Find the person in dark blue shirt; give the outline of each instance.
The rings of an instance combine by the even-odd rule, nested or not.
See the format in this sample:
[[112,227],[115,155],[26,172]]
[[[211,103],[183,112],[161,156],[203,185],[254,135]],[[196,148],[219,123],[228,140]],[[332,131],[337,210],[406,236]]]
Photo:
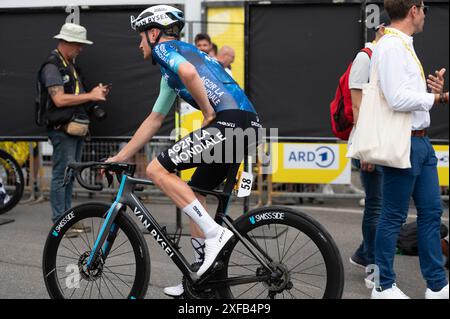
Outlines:
[[[258,132],[261,127],[258,116],[252,104],[237,83],[229,76],[218,62],[199,50],[195,46],[179,41],[179,35],[184,26],[184,17],[183,12],[171,6],[159,5],[144,10],[137,18],[131,17],[132,28],[139,32],[141,39],[140,48],[145,59],[151,59],[154,65],[159,65],[162,76],[159,96],[150,115],[141,125],[129,143],[115,156],[107,162],[127,162],[157,133],[177,96],[202,112],[204,118],[202,128],[184,137],[150,163],[146,171],[148,177],[180,208],[190,217],[192,241],[195,252],[195,263],[200,267],[197,273],[199,278],[208,271],[225,245],[233,236],[232,232],[216,223],[205,209],[206,198],[200,194],[194,194],[189,185],[206,190],[212,190],[224,181],[232,164],[241,162],[248,147],[257,144]],[[197,168],[188,186],[174,173],[188,168]],[[183,294],[183,285],[164,289],[167,295],[177,297]]]

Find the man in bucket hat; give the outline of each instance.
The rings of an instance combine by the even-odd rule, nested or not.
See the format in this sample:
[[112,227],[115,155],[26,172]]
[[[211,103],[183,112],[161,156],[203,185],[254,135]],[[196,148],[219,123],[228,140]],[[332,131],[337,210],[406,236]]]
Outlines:
[[[49,137],[53,146],[53,166],[50,198],[53,213],[52,221],[57,222],[60,217],[71,205],[73,182],[63,186],[65,168],[69,162],[81,160],[84,137],[88,128],[90,114],[98,110],[96,102],[105,101],[109,90],[109,86],[104,86],[100,83],[90,91],[86,89],[79,70],[76,66],[75,61],[85,45],[92,45],[94,42],[87,40],[87,30],[82,26],[71,23],[65,23],[59,33],[53,37],[59,40],[57,47],[42,65],[38,76],[41,95],[40,100],[44,111],[43,122],[47,127]],[[70,231],[68,236],[75,236],[79,233],[90,230],[82,225],[75,225]]]

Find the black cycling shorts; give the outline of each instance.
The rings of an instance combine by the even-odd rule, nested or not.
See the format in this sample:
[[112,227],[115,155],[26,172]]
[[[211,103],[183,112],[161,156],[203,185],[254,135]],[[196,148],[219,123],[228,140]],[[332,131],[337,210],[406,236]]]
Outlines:
[[191,133],[180,140],[167,150],[162,153],[157,157],[159,162],[167,171],[171,172],[180,171],[197,167],[197,169],[188,185],[205,190],[213,190],[223,182],[226,178],[231,165],[242,162],[245,155],[254,153],[261,137],[261,131],[262,127],[256,114],[250,112],[238,110],[226,110],[216,114],[216,119],[207,126]]

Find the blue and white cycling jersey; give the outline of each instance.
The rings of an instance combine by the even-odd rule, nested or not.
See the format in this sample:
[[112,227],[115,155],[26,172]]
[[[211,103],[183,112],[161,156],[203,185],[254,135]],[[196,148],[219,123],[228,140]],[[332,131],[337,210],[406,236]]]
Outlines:
[[254,107],[243,91],[236,82],[224,69],[217,61],[198,49],[194,46],[184,42],[174,40],[161,43],[156,45],[152,53],[154,59],[160,66],[163,78],[170,88],[180,97],[195,108],[199,109],[199,107],[188,90],[186,88],[178,75],[178,69],[180,65],[185,62],[191,63],[196,69],[205,86],[209,100],[216,113],[227,110],[239,110],[251,112],[256,114]]

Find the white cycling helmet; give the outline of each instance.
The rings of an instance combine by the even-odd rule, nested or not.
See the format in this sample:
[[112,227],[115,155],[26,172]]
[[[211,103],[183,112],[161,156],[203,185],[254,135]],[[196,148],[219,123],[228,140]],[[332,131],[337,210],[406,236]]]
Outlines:
[[172,28],[174,26],[178,26],[178,33],[182,30],[185,24],[184,13],[180,10],[171,6],[165,5],[156,5],[148,8],[141,12],[137,18],[131,15],[131,26],[135,31],[142,32],[154,28],[165,30]]

